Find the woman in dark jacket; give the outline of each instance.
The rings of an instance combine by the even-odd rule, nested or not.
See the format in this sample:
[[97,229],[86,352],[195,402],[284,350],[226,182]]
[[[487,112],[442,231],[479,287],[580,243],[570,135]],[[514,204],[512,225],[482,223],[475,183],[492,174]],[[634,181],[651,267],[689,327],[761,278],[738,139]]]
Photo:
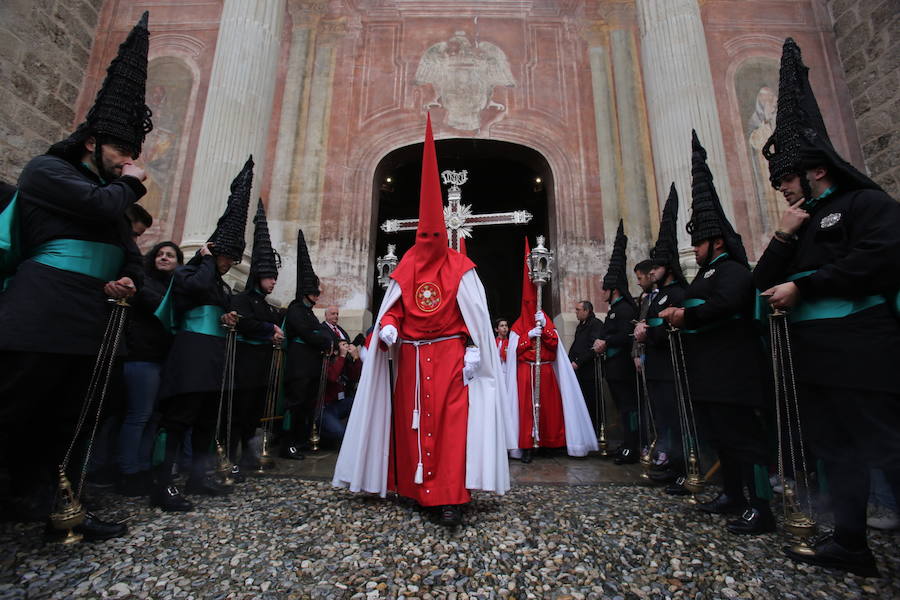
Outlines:
[[145,270],[144,285],[131,301],[132,309],[126,332],[127,357],[124,363],[124,375],[127,394],[127,406],[119,437],[120,492],[127,496],[148,495],[151,485],[151,457],[156,427],[152,418],[157,406],[161,371],[172,342],[172,335],[154,315],[169,286],[176,267],[183,264],[183,253],[174,242],[166,241],[155,245],[145,256]]

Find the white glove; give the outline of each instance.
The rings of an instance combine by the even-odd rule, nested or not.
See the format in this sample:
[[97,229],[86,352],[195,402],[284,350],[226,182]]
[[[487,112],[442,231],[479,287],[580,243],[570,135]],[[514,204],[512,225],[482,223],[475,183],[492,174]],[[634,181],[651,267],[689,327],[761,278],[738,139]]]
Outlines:
[[543,311],[539,311],[535,313],[535,322],[541,327],[547,326],[546,325],[546,319],[545,315]]
[[463,378],[465,383],[473,379],[481,361],[479,347],[467,347],[465,352],[464,359]]
[[541,336],[542,332],[542,327],[538,326],[539,327],[535,327],[528,332],[528,337],[531,338],[537,338]]
[[387,325],[380,329],[379,337],[385,344],[389,346],[393,345],[396,341],[398,336],[398,332],[395,326],[391,325]]

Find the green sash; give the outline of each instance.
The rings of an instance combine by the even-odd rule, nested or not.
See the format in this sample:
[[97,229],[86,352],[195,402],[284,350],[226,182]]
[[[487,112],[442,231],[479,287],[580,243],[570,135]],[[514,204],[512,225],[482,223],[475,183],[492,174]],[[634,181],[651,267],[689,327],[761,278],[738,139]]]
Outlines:
[[663,319],[659,317],[653,317],[648,319],[647,319],[646,323],[648,327],[658,327],[663,325],[664,323]]
[[124,262],[124,250],[118,246],[99,242],[70,239],[57,239],[46,242],[35,249],[31,257],[35,262],[63,270],[83,274],[104,281],[110,281],[116,278]]
[[607,359],[609,359],[613,357],[619,353],[621,349],[619,348],[607,348],[607,349],[605,354]]
[[0,292],[4,289],[20,261],[20,249],[18,223],[17,196],[19,192],[16,192],[8,205],[0,214]]
[[174,335],[178,329],[178,325],[174,310],[174,302],[171,294],[174,281],[173,277],[159,305],[153,314],[163,324],[164,328]]
[[[829,297],[805,300],[800,300],[797,305],[788,311],[787,318],[790,323],[824,319],[843,318],[861,311],[887,302],[887,298],[883,295],[871,295],[852,299],[847,298]],[[815,270],[797,273],[788,277],[787,281],[794,281],[813,274]]]
[[225,330],[221,322],[221,317],[225,313],[224,309],[219,306],[213,305],[201,305],[186,311],[183,317],[181,327],[184,331],[225,338]]
[[[698,329],[683,329],[681,333],[687,333],[691,334],[703,332],[720,326],[729,321],[741,319],[741,317],[738,313],[730,316],[713,323],[709,324]],[[687,298],[683,304],[683,308],[687,309],[705,304],[707,300],[694,298]]]

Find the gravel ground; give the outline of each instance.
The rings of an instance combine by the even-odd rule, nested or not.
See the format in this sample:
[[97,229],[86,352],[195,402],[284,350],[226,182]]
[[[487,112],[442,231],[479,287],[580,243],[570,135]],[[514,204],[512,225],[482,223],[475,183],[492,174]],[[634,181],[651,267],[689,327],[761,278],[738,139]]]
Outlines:
[[43,544],[40,525],[1,524],[0,534],[0,599],[89,597],[94,598],[448,598],[458,600],[481,598],[608,598],[618,600],[642,598],[900,598],[900,551],[892,534],[872,533],[871,544],[879,559],[883,579],[864,579],[796,564],[782,557],[783,533],[741,539],[724,531],[724,517],[701,515],[679,499],[664,496],[660,490],[628,485],[519,486],[503,497],[476,493],[462,526],[451,531],[434,523],[430,514],[404,502],[349,494],[324,482],[275,477],[249,480],[230,498],[200,500],[193,514],[165,514],[141,501],[101,495],[102,516],[132,517],[129,536],[99,544],[79,544],[69,547]]

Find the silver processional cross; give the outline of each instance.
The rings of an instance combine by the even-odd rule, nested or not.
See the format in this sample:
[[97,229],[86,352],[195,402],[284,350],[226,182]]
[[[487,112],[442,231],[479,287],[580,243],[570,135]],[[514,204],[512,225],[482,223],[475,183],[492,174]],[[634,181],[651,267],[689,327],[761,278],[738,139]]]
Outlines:
[[[461,238],[472,238],[472,228],[478,226],[512,224],[518,225],[530,222],[534,216],[526,210],[496,213],[476,214],[472,212],[471,205],[461,204],[461,187],[467,180],[467,170],[459,172],[445,170],[441,174],[444,185],[451,184],[448,193],[448,205],[444,207],[444,218],[448,233],[448,240],[449,246],[458,251]],[[381,224],[381,229],[387,233],[416,230],[418,225],[418,219],[390,219]]]

